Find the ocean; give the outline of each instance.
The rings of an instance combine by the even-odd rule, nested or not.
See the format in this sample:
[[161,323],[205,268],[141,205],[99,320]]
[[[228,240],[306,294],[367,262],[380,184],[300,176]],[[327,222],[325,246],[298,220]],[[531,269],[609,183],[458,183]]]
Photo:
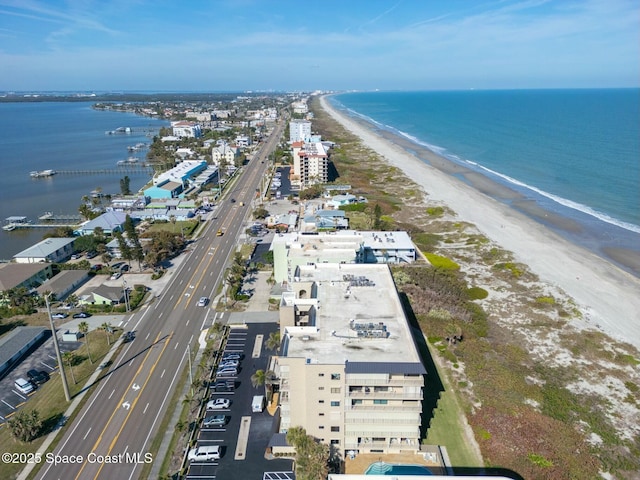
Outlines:
[[373,128],[398,138],[407,150],[413,150],[406,144],[428,149],[453,162],[519,192],[545,210],[564,217],[579,228],[563,229],[561,225],[548,225],[566,238],[608,258],[629,271],[633,271],[621,258],[620,251],[640,252],[640,89],[583,89],[575,90],[444,91],[432,92],[364,92],[340,94],[328,98],[332,105],[361,120],[365,120]]
[[[30,178],[30,171],[51,169],[65,172],[77,170],[117,169],[117,162],[136,155],[143,162],[147,150],[130,154],[127,147],[140,143],[151,144],[152,140],[149,135],[157,134],[161,126],[169,126],[169,121],[140,116],[130,113],[94,110],[91,102],[27,102],[21,103],[0,103],[0,159],[2,170],[0,177],[0,190],[2,194],[0,205],[0,220],[3,224],[8,216],[25,216],[34,223],[39,223],[37,218],[47,212],[57,215],[78,215],[78,209],[84,196],[99,188],[105,194],[120,194],[120,179],[127,175],[130,179],[130,189],[135,192],[147,183],[151,178],[148,173],[130,171],[110,174],[73,174],[61,173],[45,178]],[[46,230],[40,228],[15,230],[10,232],[0,230],[0,259],[9,260],[17,253],[41,240]],[[115,130],[120,127],[130,127],[133,133],[108,135],[104,132]]]

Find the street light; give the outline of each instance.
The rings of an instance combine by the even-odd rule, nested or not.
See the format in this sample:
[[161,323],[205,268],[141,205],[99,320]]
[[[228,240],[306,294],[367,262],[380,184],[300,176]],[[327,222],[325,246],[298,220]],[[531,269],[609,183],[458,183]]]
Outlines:
[[64,392],[67,403],[71,399],[68,385],[64,369],[61,352],[59,346],[56,331],[51,312],[49,301],[49,293],[45,297],[46,306],[52,332],[54,347],[59,367]]
[[124,279],[123,281],[123,290],[125,302],[126,312],[129,312],[130,308],[129,305],[127,287],[127,283]]

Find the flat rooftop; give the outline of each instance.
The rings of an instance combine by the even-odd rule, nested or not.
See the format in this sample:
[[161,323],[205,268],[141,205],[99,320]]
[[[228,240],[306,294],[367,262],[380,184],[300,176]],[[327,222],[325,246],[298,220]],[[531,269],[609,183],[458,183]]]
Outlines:
[[307,290],[311,282],[315,282],[316,297],[292,300],[301,306],[318,303],[315,325],[307,327],[287,327],[288,339],[285,356],[307,358],[312,363],[330,364],[352,362],[421,363],[388,266],[381,264],[322,264],[300,266],[300,276],[291,285],[293,292],[303,289]]

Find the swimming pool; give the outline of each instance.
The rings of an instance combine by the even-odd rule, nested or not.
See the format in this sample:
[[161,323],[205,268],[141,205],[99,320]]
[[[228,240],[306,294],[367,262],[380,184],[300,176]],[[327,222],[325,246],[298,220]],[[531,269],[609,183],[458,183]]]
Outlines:
[[391,464],[383,462],[375,462],[370,465],[365,472],[365,475],[432,475],[432,472],[426,467],[421,465],[407,464]]

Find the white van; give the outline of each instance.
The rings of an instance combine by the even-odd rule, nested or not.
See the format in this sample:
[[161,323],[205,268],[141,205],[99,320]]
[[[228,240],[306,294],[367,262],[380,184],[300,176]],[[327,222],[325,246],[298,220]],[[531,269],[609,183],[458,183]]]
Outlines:
[[252,412],[257,413],[262,412],[264,408],[265,403],[265,399],[264,395],[257,395],[253,397],[252,402]]
[[188,461],[207,461],[216,460],[220,459],[220,445],[208,445],[206,446],[200,446],[188,452]]
[[22,378],[18,378],[15,382],[15,386],[20,392],[24,394],[28,394],[32,392],[34,388],[33,384],[27,380],[21,377]]

